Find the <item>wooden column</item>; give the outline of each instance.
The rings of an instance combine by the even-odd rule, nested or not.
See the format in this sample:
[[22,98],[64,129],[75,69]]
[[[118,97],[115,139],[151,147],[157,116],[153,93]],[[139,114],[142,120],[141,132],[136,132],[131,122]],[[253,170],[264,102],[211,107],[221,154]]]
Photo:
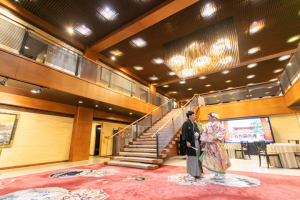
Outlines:
[[156,87],[152,84],[150,84],[149,91],[151,93],[150,96],[151,94],[150,103],[151,103],[155,105],[156,105]]
[[74,161],[88,160],[89,158],[89,149],[90,145],[91,133],[93,117],[93,109],[86,108],[82,107],[78,107],[77,113],[76,114],[74,118],[72,137],[70,151],[69,161],[73,162]]

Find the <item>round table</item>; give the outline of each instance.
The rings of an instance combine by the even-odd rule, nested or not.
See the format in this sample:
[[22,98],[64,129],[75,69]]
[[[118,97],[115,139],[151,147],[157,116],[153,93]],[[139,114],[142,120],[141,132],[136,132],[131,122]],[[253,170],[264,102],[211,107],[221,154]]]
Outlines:
[[[296,168],[300,167],[299,159],[298,161],[295,156],[295,152],[300,152],[300,145],[288,143],[277,143],[273,144],[267,145],[267,152],[275,152],[279,154],[283,169],[284,168]],[[271,156],[273,157],[269,157],[271,166],[277,167],[280,168],[280,164],[278,158],[275,156]]]
[[229,157],[230,158],[242,158],[242,152],[240,151],[237,152],[237,157],[235,155],[235,149],[241,149],[241,144],[239,143],[225,143],[225,147],[228,153]]

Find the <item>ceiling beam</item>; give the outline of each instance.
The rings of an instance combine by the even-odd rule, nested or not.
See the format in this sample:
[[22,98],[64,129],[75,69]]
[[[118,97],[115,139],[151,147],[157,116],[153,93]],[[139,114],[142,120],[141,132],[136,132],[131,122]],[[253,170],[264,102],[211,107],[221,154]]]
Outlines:
[[57,37],[60,38],[72,46],[81,50],[85,50],[85,46],[84,44],[68,35],[66,31],[63,31],[59,29],[47,22],[30,12],[26,9],[19,5],[12,2],[8,0],[0,0],[0,5],[1,5],[20,16],[22,18],[26,20],[24,21],[28,21],[39,27],[47,32],[52,34]]
[[90,46],[91,49],[97,52],[100,52],[122,41],[143,30],[176,13],[195,3],[200,0],[168,0],[156,7],[139,17],[101,39]]
[[[292,50],[282,51],[282,52],[269,55],[254,59],[242,62],[237,65],[224,69],[212,72],[204,73],[191,77],[185,78],[185,80],[196,78],[205,75],[220,72],[225,70],[229,70],[235,68],[248,65],[254,63],[261,62],[267,60],[268,60],[279,57],[297,52],[297,49],[290,49]],[[181,79],[179,78],[175,78],[177,79],[174,79],[162,82],[159,82],[155,84],[155,87],[158,87],[164,85],[175,83],[180,81]]]

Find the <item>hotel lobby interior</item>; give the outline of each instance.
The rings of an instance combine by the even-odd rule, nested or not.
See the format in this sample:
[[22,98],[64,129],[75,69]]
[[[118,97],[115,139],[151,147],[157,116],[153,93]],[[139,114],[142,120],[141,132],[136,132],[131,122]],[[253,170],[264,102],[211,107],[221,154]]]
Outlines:
[[[300,0],[69,0],[0,0],[0,200],[100,200],[109,199],[113,200],[208,199],[300,199]],[[191,171],[198,169],[201,164],[204,173],[195,175]],[[191,150],[201,154],[190,155]],[[193,111],[195,115],[189,115],[187,111]],[[192,133],[192,143],[188,137]]]

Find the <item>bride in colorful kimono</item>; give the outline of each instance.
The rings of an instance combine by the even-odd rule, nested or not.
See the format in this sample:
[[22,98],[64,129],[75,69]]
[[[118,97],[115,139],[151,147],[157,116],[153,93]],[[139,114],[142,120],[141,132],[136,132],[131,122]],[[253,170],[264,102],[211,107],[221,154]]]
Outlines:
[[216,120],[220,117],[215,113],[209,113],[208,116],[209,122],[206,126],[201,136],[201,143],[204,145],[205,149],[204,153],[203,153],[199,159],[201,162],[203,167],[207,168],[209,170],[214,174],[215,174],[215,179],[224,179],[226,171],[231,165],[227,152],[224,146],[224,140],[226,132],[226,130],[223,125],[219,122]]

